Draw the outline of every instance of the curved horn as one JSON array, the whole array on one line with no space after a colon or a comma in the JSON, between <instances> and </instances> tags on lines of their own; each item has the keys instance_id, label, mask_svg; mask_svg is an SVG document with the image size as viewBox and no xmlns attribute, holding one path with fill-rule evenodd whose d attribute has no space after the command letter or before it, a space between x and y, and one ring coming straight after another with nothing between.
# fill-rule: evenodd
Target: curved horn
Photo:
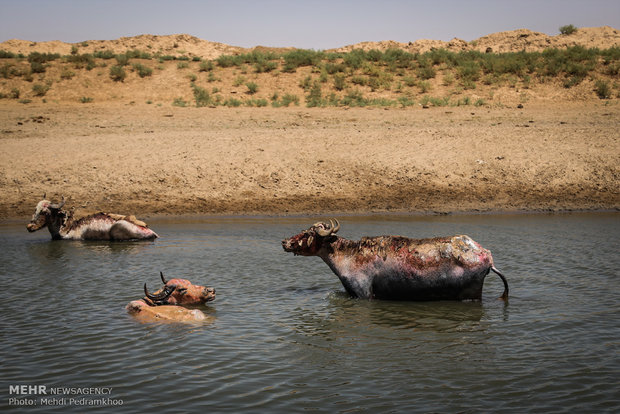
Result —
<instances>
[{"instance_id":1,"label":"curved horn","mask_svg":"<svg viewBox=\"0 0 620 414\"><path fill-rule=\"evenodd\" d=\"M335 227L334 225L334 221L333 223L331 218L330 221L330 222L332 226L332 233L337 233L340 228L340 225L337 219L334 218L333 220L335 221Z\"/></svg>"},{"instance_id":2,"label":"curved horn","mask_svg":"<svg viewBox=\"0 0 620 414\"><path fill-rule=\"evenodd\" d=\"M165 278L163 274L164 273L160 271L160 275L161 279L165 286L167 284L167 280Z\"/></svg>"},{"instance_id":3,"label":"curved horn","mask_svg":"<svg viewBox=\"0 0 620 414\"><path fill-rule=\"evenodd\" d=\"M157 304L157 302L162 302L168 298L174 291L177 288L173 288L171 289L165 288L164 291L156 295L149 293L145 282L144 286L144 290L146 297L152 301Z\"/></svg>"},{"instance_id":4,"label":"curved horn","mask_svg":"<svg viewBox=\"0 0 620 414\"><path fill-rule=\"evenodd\" d=\"M61 201L61 202L57 204L51 204L50 203L49 208L56 209L61 209L65 204L65 200L63 195Z\"/></svg>"},{"instance_id":5,"label":"curved horn","mask_svg":"<svg viewBox=\"0 0 620 414\"><path fill-rule=\"evenodd\" d=\"M319 236L326 237L332 234L333 230L333 225L331 226L323 222L323 223L319 222L314 225L316 227L315 231ZM322 227L317 227L320 226Z\"/></svg>"}]
</instances>

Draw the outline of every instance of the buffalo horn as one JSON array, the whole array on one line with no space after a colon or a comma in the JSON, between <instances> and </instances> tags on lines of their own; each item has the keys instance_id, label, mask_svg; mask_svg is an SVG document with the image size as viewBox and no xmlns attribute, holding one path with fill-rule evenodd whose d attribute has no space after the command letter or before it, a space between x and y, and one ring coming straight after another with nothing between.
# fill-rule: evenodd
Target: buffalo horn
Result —
<instances>
[{"instance_id":1,"label":"buffalo horn","mask_svg":"<svg viewBox=\"0 0 620 414\"><path fill-rule=\"evenodd\" d=\"M335 226L331 219L330 218L330 222L332 226L332 233L337 233L340 227L340 225L337 219L334 218L333 220L335 221Z\"/></svg>"},{"instance_id":2,"label":"buffalo horn","mask_svg":"<svg viewBox=\"0 0 620 414\"><path fill-rule=\"evenodd\" d=\"M58 204L51 204L50 203L49 208L56 209L60 209L64 206L65 202L64 196L62 196L61 202Z\"/></svg>"},{"instance_id":3,"label":"buffalo horn","mask_svg":"<svg viewBox=\"0 0 620 414\"><path fill-rule=\"evenodd\" d=\"M160 293L156 295L149 293L145 282L144 286L144 290L146 297L155 303L164 301L165 300L174 292L175 288L170 289L166 288Z\"/></svg>"},{"instance_id":4,"label":"buffalo horn","mask_svg":"<svg viewBox=\"0 0 620 414\"><path fill-rule=\"evenodd\" d=\"M326 223L316 223L322 225L321 227L317 227L316 231L319 236L325 237L337 232L338 231L340 227L339 223L336 219L330 219L330 223L329 227ZM334 220L335 220L336 224L334 224Z\"/></svg>"},{"instance_id":5,"label":"buffalo horn","mask_svg":"<svg viewBox=\"0 0 620 414\"><path fill-rule=\"evenodd\" d=\"M165 278L163 274L164 273L160 271L160 275L161 279L165 286L166 283L167 285L167 280Z\"/></svg>"},{"instance_id":6,"label":"buffalo horn","mask_svg":"<svg viewBox=\"0 0 620 414\"><path fill-rule=\"evenodd\" d=\"M324 223L317 223L321 225L321 227L317 227L316 229L316 233L320 236L325 237L330 235L331 233L331 229L327 229L323 228L326 227Z\"/></svg>"},{"instance_id":7,"label":"buffalo horn","mask_svg":"<svg viewBox=\"0 0 620 414\"><path fill-rule=\"evenodd\" d=\"M334 222L331 218L329 221L330 224L324 223L318 223L314 225L320 225L320 227L317 227L316 231L318 235L322 237L326 237L333 233L336 233L340 227L340 222L339 224L337 219L336 221L336 225L334 227Z\"/></svg>"}]
</instances>

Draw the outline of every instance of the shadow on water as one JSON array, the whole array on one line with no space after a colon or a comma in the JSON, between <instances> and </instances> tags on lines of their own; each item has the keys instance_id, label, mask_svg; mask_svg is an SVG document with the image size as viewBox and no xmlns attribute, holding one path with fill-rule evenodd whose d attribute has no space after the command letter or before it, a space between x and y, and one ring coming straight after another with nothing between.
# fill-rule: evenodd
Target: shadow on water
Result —
<instances>
[{"instance_id":1,"label":"shadow on water","mask_svg":"<svg viewBox=\"0 0 620 414\"><path fill-rule=\"evenodd\" d=\"M60 259L68 254L92 253L96 254L105 253L112 253L110 254L122 253L139 254L152 247L153 242L147 241L133 241L121 242L99 241L69 241L65 240L53 241L42 241L38 240L27 243L28 248L28 252L32 258L43 257L49 259Z\"/></svg>"},{"instance_id":2,"label":"shadow on water","mask_svg":"<svg viewBox=\"0 0 620 414\"><path fill-rule=\"evenodd\" d=\"M502 301L490 302L459 302L455 301L425 302L406 302L354 299L344 292L330 292L327 297L327 301L325 305L316 309L309 308L307 304L294 310L292 318L296 323L293 328L297 333L308 336L322 336L327 338L340 335L345 332L372 332L397 336L403 335L397 331L419 332L423 331L439 333L446 332L463 332L484 330L486 325L492 320L508 320L508 304Z\"/></svg>"}]
</instances>

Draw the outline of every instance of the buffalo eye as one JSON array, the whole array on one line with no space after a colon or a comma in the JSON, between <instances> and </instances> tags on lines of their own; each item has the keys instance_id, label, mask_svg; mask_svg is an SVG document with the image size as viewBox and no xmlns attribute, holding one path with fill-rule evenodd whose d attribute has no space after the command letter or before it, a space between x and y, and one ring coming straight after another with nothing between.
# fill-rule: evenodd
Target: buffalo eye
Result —
<instances>
[{"instance_id":1,"label":"buffalo eye","mask_svg":"<svg viewBox=\"0 0 620 414\"><path fill-rule=\"evenodd\" d=\"M179 288L181 289L177 289L177 292L181 295L183 295L187 293L187 288Z\"/></svg>"}]
</instances>

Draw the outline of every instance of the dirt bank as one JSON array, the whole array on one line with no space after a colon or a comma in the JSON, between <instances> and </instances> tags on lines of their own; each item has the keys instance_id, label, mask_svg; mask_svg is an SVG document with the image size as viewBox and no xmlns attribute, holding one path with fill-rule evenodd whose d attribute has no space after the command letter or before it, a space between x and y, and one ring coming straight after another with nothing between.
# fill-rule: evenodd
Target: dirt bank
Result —
<instances>
[{"instance_id":1,"label":"dirt bank","mask_svg":"<svg viewBox=\"0 0 620 414\"><path fill-rule=\"evenodd\" d=\"M470 107L389 109L227 108L187 108L146 105L105 106L101 105L0 104L0 218L27 218L43 194L57 201L63 194L69 207L148 216L162 214L273 214L319 212L372 212L383 211L436 212L589 209L618 209L620 205L619 104L602 102L504 108Z\"/></svg>"}]
</instances>

